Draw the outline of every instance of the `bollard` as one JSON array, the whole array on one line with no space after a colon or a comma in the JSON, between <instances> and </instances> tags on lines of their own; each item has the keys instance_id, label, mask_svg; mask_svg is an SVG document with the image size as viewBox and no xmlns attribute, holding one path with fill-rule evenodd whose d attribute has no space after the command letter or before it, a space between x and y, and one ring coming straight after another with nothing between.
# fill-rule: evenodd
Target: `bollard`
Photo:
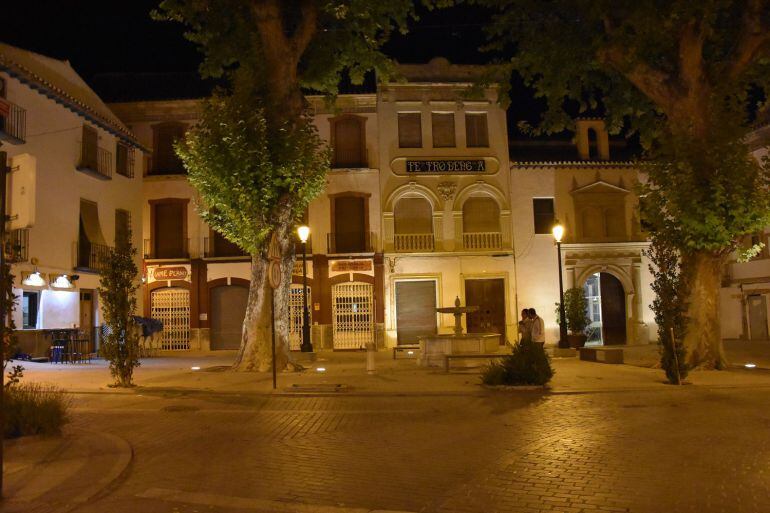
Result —
<instances>
[{"instance_id":1,"label":"bollard","mask_svg":"<svg viewBox=\"0 0 770 513\"><path fill-rule=\"evenodd\" d=\"M374 343L366 344L367 357L366 362L366 367L367 373L372 374L375 372L375 364L376 346Z\"/></svg>"}]
</instances>

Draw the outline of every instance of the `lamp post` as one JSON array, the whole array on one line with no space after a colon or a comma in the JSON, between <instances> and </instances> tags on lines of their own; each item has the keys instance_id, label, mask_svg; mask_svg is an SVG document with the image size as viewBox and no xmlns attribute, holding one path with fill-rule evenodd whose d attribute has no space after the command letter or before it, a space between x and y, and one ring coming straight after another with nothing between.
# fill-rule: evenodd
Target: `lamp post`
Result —
<instances>
[{"instance_id":1,"label":"lamp post","mask_svg":"<svg viewBox=\"0 0 770 513\"><path fill-rule=\"evenodd\" d=\"M564 348L568 347L567 338L567 331L565 310L564 301L564 296L562 270L561 243L565 229L557 220L552 229L552 233L556 242L557 250L558 267L559 287L560 302L559 303L559 318L560 338L558 344L559 348Z\"/></svg>"},{"instance_id":2,"label":"lamp post","mask_svg":"<svg viewBox=\"0 0 770 513\"><path fill-rule=\"evenodd\" d=\"M313 352L313 347L310 338L310 328L309 311L307 301L307 277L306 254L306 245L310 232L310 227L303 225L297 228L298 235L302 244L303 272L303 312L302 335L301 352Z\"/></svg>"}]
</instances>

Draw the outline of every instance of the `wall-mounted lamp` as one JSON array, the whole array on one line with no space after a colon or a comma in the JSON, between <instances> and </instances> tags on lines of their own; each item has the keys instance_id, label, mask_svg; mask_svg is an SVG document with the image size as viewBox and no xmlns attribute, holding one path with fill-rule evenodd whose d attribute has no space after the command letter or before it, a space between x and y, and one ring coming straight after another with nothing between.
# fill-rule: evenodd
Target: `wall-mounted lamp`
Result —
<instances>
[{"instance_id":1,"label":"wall-mounted lamp","mask_svg":"<svg viewBox=\"0 0 770 513\"><path fill-rule=\"evenodd\" d=\"M46 285L46 282L39 271L35 271L28 274L23 278L22 283L23 285L33 287L42 287Z\"/></svg>"},{"instance_id":2,"label":"wall-mounted lamp","mask_svg":"<svg viewBox=\"0 0 770 513\"><path fill-rule=\"evenodd\" d=\"M64 273L60 275L50 275L50 281L51 287L57 289L70 289L74 288L73 281L74 280Z\"/></svg>"}]
</instances>

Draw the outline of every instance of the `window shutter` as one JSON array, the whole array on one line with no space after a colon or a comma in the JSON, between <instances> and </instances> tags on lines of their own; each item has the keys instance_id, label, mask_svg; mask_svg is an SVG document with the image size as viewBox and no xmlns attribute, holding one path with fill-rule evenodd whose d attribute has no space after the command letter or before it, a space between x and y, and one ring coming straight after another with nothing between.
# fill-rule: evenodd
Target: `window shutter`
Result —
<instances>
[{"instance_id":1,"label":"window shutter","mask_svg":"<svg viewBox=\"0 0 770 513\"><path fill-rule=\"evenodd\" d=\"M454 113L438 113L434 112L432 115L432 127L433 147L437 148L444 147L455 147L455 130Z\"/></svg>"},{"instance_id":2,"label":"window shutter","mask_svg":"<svg viewBox=\"0 0 770 513\"><path fill-rule=\"evenodd\" d=\"M398 113L399 148L417 148L422 147L421 114L419 113Z\"/></svg>"},{"instance_id":3,"label":"window shutter","mask_svg":"<svg viewBox=\"0 0 770 513\"><path fill-rule=\"evenodd\" d=\"M365 161L363 154L362 128L361 123L357 118L341 118L334 122L334 135L335 145L334 149L335 163L335 167L365 167Z\"/></svg>"},{"instance_id":4,"label":"window shutter","mask_svg":"<svg viewBox=\"0 0 770 513\"><path fill-rule=\"evenodd\" d=\"M467 147L488 147L489 145L488 140L487 113L468 113L466 116L466 143Z\"/></svg>"}]
</instances>

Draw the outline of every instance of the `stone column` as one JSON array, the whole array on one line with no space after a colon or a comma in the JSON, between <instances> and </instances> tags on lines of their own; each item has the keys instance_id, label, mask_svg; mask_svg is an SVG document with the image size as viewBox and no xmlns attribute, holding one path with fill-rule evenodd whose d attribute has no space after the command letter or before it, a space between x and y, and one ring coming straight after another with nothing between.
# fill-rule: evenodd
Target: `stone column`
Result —
<instances>
[{"instance_id":1,"label":"stone column","mask_svg":"<svg viewBox=\"0 0 770 513\"><path fill-rule=\"evenodd\" d=\"M647 344L649 341L649 335L647 330L647 326L644 321L643 310L642 288L641 281L641 261L634 261L631 265L631 274L633 286L634 287L632 301L632 313L633 317L631 321L634 327L634 343L639 344Z\"/></svg>"}]
</instances>

